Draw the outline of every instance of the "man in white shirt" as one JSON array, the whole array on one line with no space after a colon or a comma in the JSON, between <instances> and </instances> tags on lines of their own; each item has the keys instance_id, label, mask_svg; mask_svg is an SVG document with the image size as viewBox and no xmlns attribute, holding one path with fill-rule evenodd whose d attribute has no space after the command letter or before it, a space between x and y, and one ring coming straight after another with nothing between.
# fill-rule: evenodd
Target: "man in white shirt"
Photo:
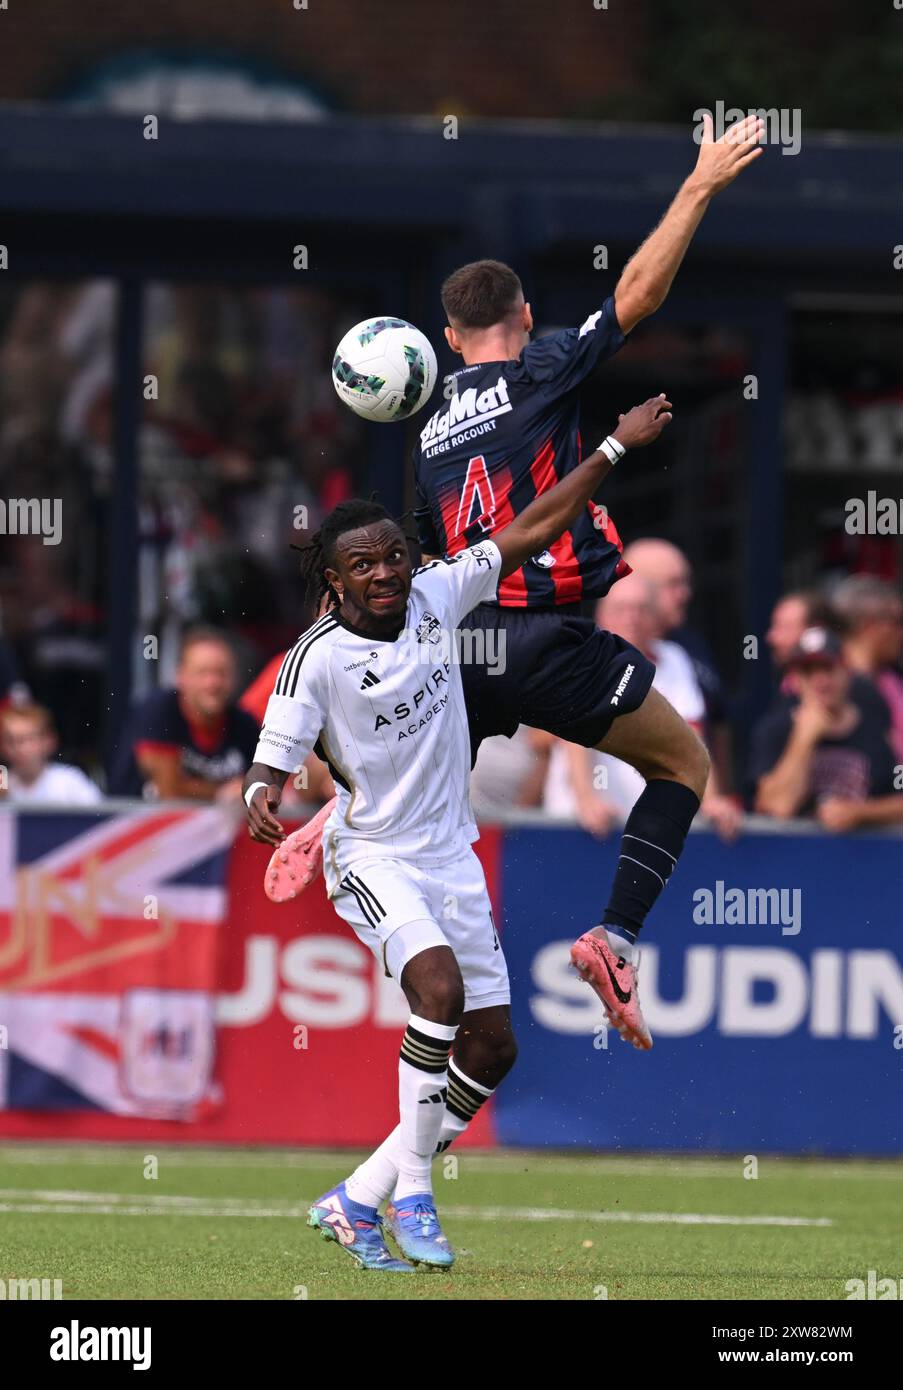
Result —
<instances>
[{"instance_id":1,"label":"man in white shirt","mask_svg":"<svg viewBox=\"0 0 903 1390\"><path fill-rule=\"evenodd\" d=\"M58 806L91 806L101 800L101 791L77 766L51 761L59 744L50 712L42 706L33 704L23 706L9 706L0 711L0 751L8 769L8 785L6 793L10 801L19 804L52 804ZM0 797L5 793L0 784Z\"/></svg>"},{"instance_id":2,"label":"man in white shirt","mask_svg":"<svg viewBox=\"0 0 903 1390\"><path fill-rule=\"evenodd\" d=\"M471 800L478 822L491 822L498 819L499 815L520 808L533 808L541 806L549 764L549 735L521 724L510 738L500 735L483 739L471 775Z\"/></svg>"},{"instance_id":3,"label":"man in white shirt","mask_svg":"<svg viewBox=\"0 0 903 1390\"><path fill-rule=\"evenodd\" d=\"M400 984L412 1009L399 1062L399 1125L374 1154L311 1207L309 1221L366 1267L409 1272L412 1264L392 1259L382 1234L378 1205L395 1191L386 1215L392 1232L407 1260L446 1267L454 1257L438 1222L431 1182L431 1158L465 1128L514 1061L507 971L493 921L485 880L470 844L478 837L469 797L470 737L454 634L475 605L495 598L500 580L551 545L585 506L622 448L652 441L670 418L663 396L629 412L599 449L488 540L413 570L401 528L377 502L343 503L326 519L308 553L308 571L334 603L286 655L267 709L254 762L244 781L251 837L277 848L286 836L274 815L285 780L315 748L328 764L338 791L323 832L324 875L333 906ZM622 1009L642 1028L633 966L602 942ZM674 712L650 692L644 704L654 737L672 741L687 734ZM649 663L631 648L626 657L645 675Z\"/></svg>"},{"instance_id":4,"label":"man in white shirt","mask_svg":"<svg viewBox=\"0 0 903 1390\"><path fill-rule=\"evenodd\" d=\"M604 837L614 826L624 823L645 786L642 776L626 762L601 752L555 740L542 805L552 816L578 819L590 832ZM635 572L620 581L598 605L597 620L601 626L618 633L638 648L655 666L653 685L689 725L701 733L705 712L704 695L688 653L676 643L655 637L660 628L657 604L658 590L654 582ZM740 816L729 799L718 795L711 783L701 804L701 815L708 817L726 838L735 835Z\"/></svg>"}]
</instances>

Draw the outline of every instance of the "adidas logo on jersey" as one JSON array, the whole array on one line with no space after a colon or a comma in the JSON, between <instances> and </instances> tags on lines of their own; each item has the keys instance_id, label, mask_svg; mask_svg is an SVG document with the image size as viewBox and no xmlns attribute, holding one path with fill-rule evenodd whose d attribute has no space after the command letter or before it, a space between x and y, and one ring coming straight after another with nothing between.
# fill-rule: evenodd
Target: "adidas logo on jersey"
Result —
<instances>
[{"instance_id":1,"label":"adidas logo on jersey","mask_svg":"<svg viewBox=\"0 0 903 1390\"><path fill-rule=\"evenodd\" d=\"M371 671L367 671L361 684L360 688L362 691L368 688L376 685L380 683L380 679L376 674Z\"/></svg>"},{"instance_id":2,"label":"adidas logo on jersey","mask_svg":"<svg viewBox=\"0 0 903 1390\"><path fill-rule=\"evenodd\" d=\"M434 415L420 434L421 447L427 449L444 440L453 438L475 422L484 423L512 410L507 383L501 375L495 386L478 393L475 386L454 395L446 406Z\"/></svg>"}]
</instances>

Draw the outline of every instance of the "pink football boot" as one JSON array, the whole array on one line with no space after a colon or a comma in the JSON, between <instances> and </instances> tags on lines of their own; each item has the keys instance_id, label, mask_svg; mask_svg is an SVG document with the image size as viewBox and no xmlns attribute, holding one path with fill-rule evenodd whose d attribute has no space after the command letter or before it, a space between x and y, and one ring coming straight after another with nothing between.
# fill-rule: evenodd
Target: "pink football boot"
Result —
<instances>
[{"instance_id":1,"label":"pink football boot","mask_svg":"<svg viewBox=\"0 0 903 1390\"><path fill-rule=\"evenodd\" d=\"M571 960L580 975L593 989L602 1002L607 1021L619 1032L621 1038L640 1050L649 1050L653 1045L652 1038L643 1018L638 998L636 966L619 957L609 942L607 933L597 936L588 931L577 940L571 949Z\"/></svg>"},{"instance_id":2,"label":"pink football boot","mask_svg":"<svg viewBox=\"0 0 903 1390\"><path fill-rule=\"evenodd\" d=\"M323 858L322 839L323 826L336 804L336 798L332 798L311 820L288 835L281 845L276 848L269 862L265 877L265 893L273 902L283 903L297 897L322 871Z\"/></svg>"}]
</instances>

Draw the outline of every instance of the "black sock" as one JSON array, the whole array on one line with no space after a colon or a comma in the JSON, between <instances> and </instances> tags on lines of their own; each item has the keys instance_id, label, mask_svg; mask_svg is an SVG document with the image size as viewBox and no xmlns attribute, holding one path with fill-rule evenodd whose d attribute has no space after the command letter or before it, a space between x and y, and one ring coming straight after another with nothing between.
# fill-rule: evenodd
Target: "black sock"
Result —
<instances>
[{"instance_id":1,"label":"black sock","mask_svg":"<svg viewBox=\"0 0 903 1390\"><path fill-rule=\"evenodd\" d=\"M684 784L666 780L650 780L630 813L623 834L620 857L603 923L633 941L666 883L683 849L687 833L700 804L699 797Z\"/></svg>"}]
</instances>

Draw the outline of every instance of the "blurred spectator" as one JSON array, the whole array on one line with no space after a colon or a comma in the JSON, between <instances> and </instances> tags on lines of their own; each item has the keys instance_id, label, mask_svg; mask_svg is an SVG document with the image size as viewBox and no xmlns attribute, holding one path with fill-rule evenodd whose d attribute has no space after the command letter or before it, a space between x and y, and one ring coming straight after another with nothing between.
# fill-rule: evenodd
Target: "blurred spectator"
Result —
<instances>
[{"instance_id":1,"label":"blurred spectator","mask_svg":"<svg viewBox=\"0 0 903 1390\"><path fill-rule=\"evenodd\" d=\"M894 796L894 760L885 731L868 719L850 697L851 677L838 636L824 627L806 629L788 661L799 692L798 704L777 709L758 726L753 741L750 772L755 788L755 810L780 819L815 815L829 830L842 831L867 822L882 823L903 818L903 798Z\"/></svg>"},{"instance_id":2,"label":"blurred spectator","mask_svg":"<svg viewBox=\"0 0 903 1390\"><path fill-rule=\"evenodd\" d=\"M290 806L293 802L325 804L335 795L335 788L327 766L315 753L310 753L305 761L304 776L292 775L285 784L281 806ZM284 650L271 659L240 698L239 706L253 717L259 727L263 725L267 704L286 654Z\"/></svg>"},{"instance_id":3,"label":"blurred spectator","mask_svg":"<svg viewBox=\"0 0 903 1390\"><path fill-rule=\"evenodd\" d=\"M876 576L856 575L841 582L833 594L833 606L844 624L844 653L846 661L852 671L873 682L890 711L890 743L896 759L903 762L903 677L897 668L903 651L903 598L893 584Z\"/></svg>"},{"instance_id":4,"label":"blurred spectator","mask_svg":"<svg viewBox=\"0 0 903 1390\"><path fill-rule=\"evenodd\" d=\"M826 601L813 591L796 591L787 594L778 600L774 607L765 640L769 648L774 666L782 681L786 675L788 665L805 629L816 626L830 626Z\"/></svg>"},{"instance_id":5,"label":"blurred spectator","mask_svg":"<svg viewBox=\"0 0 903 1390\"><path fill-rule=\"evenodd\" d=\"M776 602L765 639L770 651L779 682L777 694L768 709L755 726L754 732L777 712L792 706L798 698L797 672L792 666L792 658L799 645L803 632L812 627L822 627L836 632L841 625L841 620L822 595L814 591L801 590L788 593ZM853 669L849 696L868 719L885 730L890 726L890 713L887 703L870 677Z\"/></svg>"},{"instance_id":6,"label":"blurred spectator","mask_svg":"<svg viewBox=\"0 0 903 1390\"><path fill-rule=\"evenodd\" d=\"M624 637L656 664L653 684L696 731L701 731L705 712L704 698L691 660L684 647L656 636L662 627L656 584L642 574L635 573L619 581L596 608L599 625ZM553 816L575 816L589 832L603 836L616 824L623 823L643 789L643 778L634 768L608 754L555 740L543 804ZM739 830L741 814L733 799L720 794L714 766L701 810L723 837L732 839Z\"/></svg>"},{"instance_id":7,"label":"blurred spectator","mask_svg":"<svg viewBox=\"0 0 903 1390\"><path fill-rule=\"evenodd\" d=\"M236 672L232 648L225 635L212 628L189 629L182 640L176 672L176 689L156 691L135 706L126 726L108 790L114 795L226 801L239 798L243 774L252 761L258 738L258 721L232 701Z\"/></svg>"},{"instance_id":8,"label":"blurred spectator","mask_svg":"<svg viewBox=\"0 0 903 1390\"><path fill-rule=\"evenodd\" d=\"M471 778L470 790L473 809L478 819L490 820L499 813L520 808L541 806L552 746L555 740L543 732L520 725L511 738L501 736L485 739L481 744Z\"/></svg>"},{"instance_id":9,"label":"blurred spectator","mask_svg":"<svg viewBox=\"0 0 903 1390\"><path fill-rule=\"evenodd\" d=\"M624 558L634 571L655 583L658 626L656 636L677 644L688 654L705 702L701 733L710 751L719 787L726 791L733 785L732 744L726 693L714 654L705 636L687 625L687 612L693 593L692 570L686 557L678 547L663 539L643 538L632 543L625 549Z\"/></svg>"},{"instance_id":10,"label":"blurred spectator","mask_svg":"<svg viewBox=\"0 0 903 1390\"><path fill-rule=\"evenodd\" d=\"M99 788L77 767L52 760L59 746L51 714L42 706L30 704L21 706L7 706L0 711L0 750L8 767L8 799L15 803L41 803L71 806L95 805L102 798Z\"/></svg>"}]
</instances>

